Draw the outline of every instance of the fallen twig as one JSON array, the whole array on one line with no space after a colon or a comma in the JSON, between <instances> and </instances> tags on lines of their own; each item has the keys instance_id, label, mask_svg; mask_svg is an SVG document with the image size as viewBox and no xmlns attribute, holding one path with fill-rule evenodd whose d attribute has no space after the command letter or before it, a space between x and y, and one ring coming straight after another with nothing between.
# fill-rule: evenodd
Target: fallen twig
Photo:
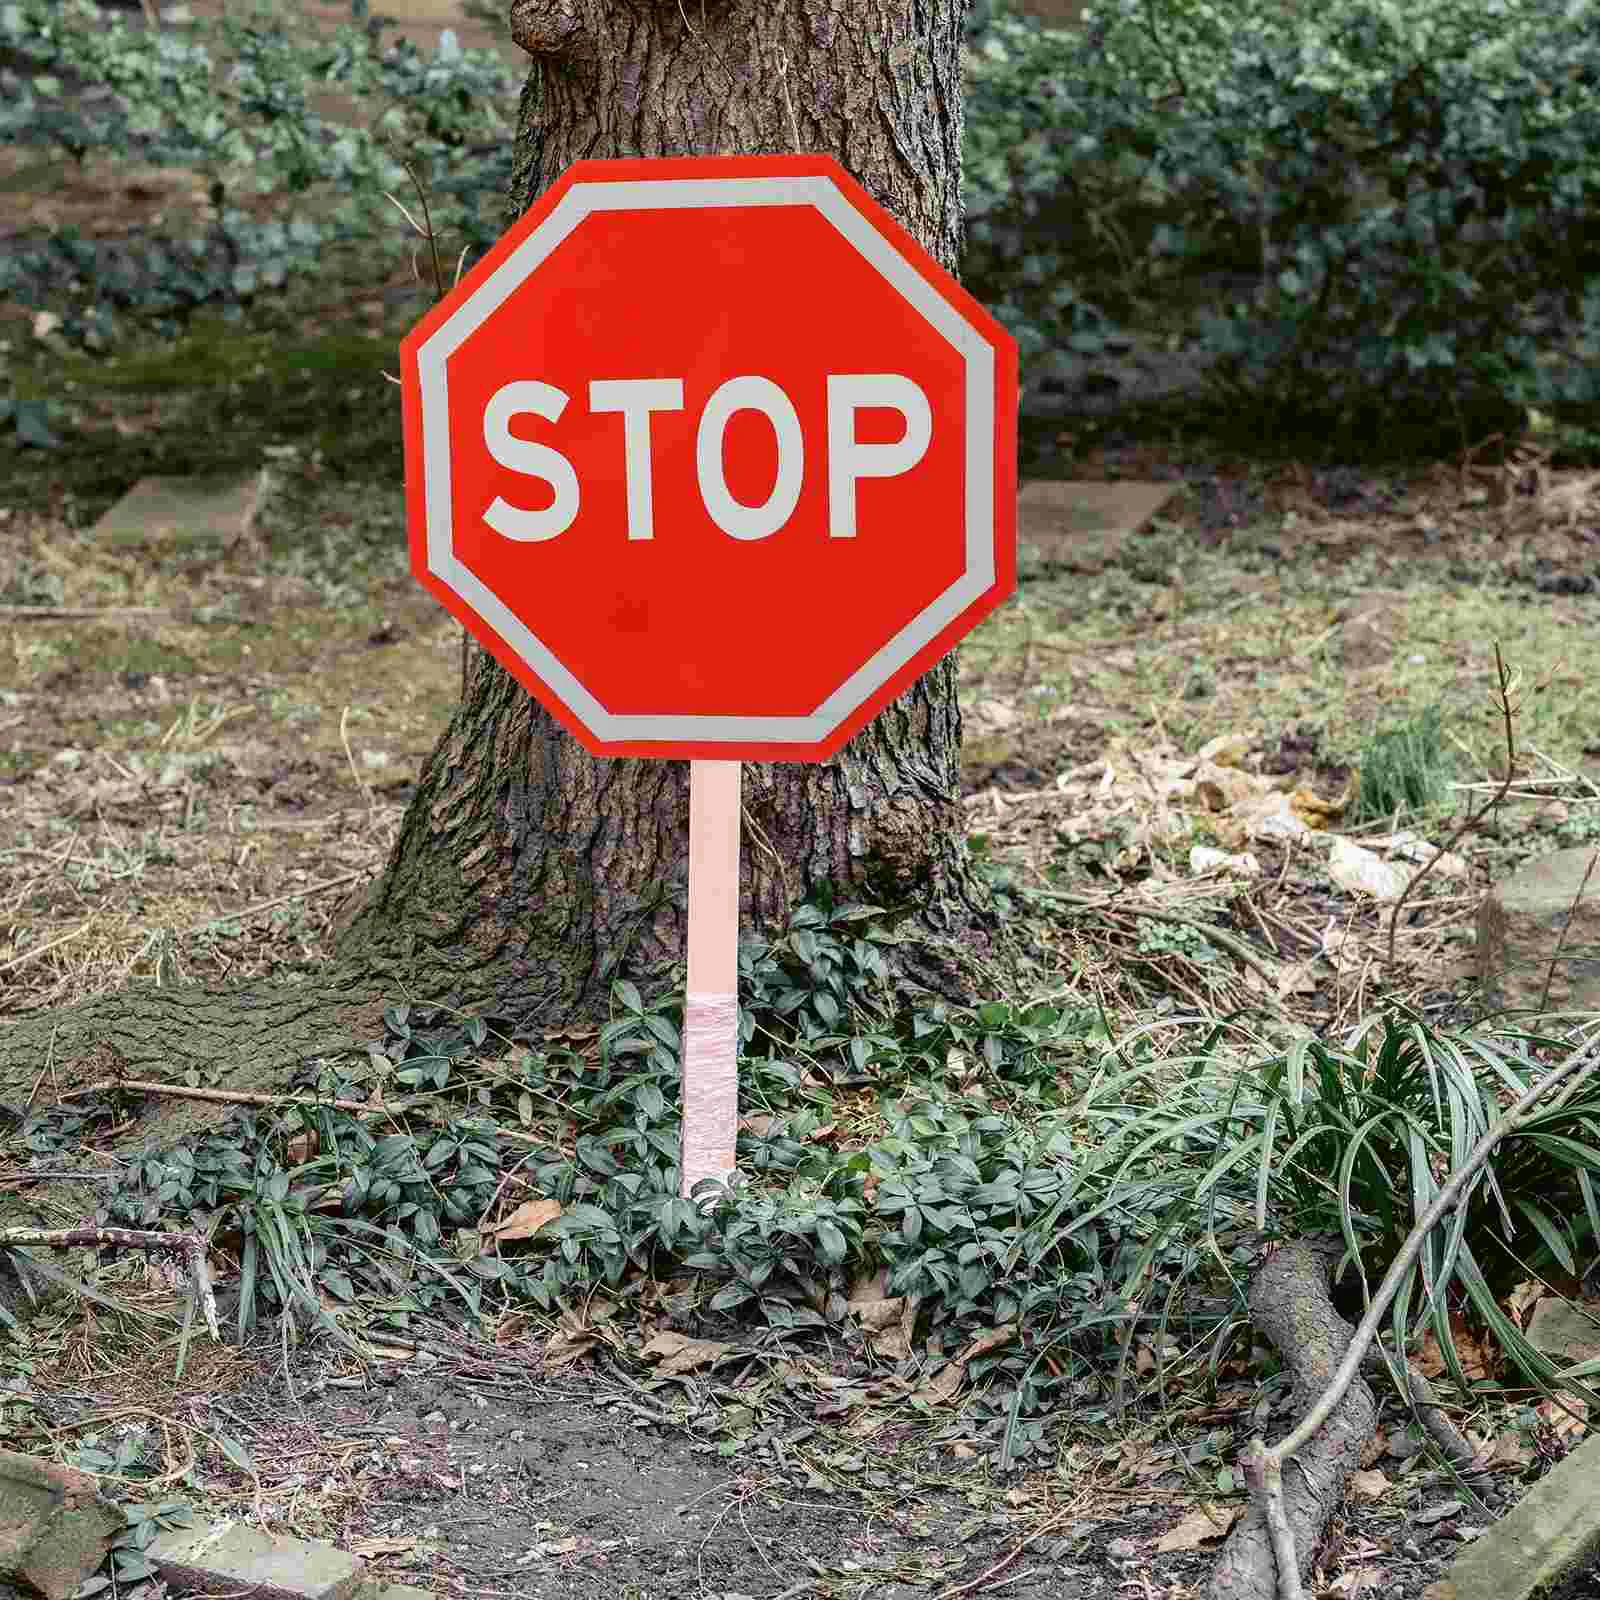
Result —
<instances>
[{"instance_id":1,"label":"fallen twig","mask_svg":"<svg viewBox=\"0 0 1600 1600\"><path fill-rule=\"evenodd\" d=\"M1104 910L1192 928L1199 932L1209 941L1232 954L1265 981L1275 993L1278 977L1250 948L1244 941L1210 923L1177 913L1144 906L1111 896L1086 896L1028 886L1021 893L1045 900L1076 905L1092 910Z\"/></svg>"},{"instance_id":2,"label":"fallen twig","mask_svg":"<svg viewBox=\"0 0 1600 1600\"><path fill-rule=\"evenodd\" d=\"M100 914L97 909L80 926L42 945L30 949L0 966L0 974L10 971L48 952L61 946L82 935Z\"/></svg>"},{"instance_id":3,"label":"fallen twig","mask_svg":"<svg viewBox=\"0 0 1600 1600\"><path fill-rule=\"evenodd\" d=\"M170 618L176 614L170 607L129 606L100 608L5 605L0 607L0 618L20 621L76 620L113 620L124 617L151 617Z\"/></svg>"},{"instance_id":4,"label":"fallen twig","mask_svg":"<svg viewBox=\"0 0 1600 1600\"><path fill-rule=\"evenodd\" d=\"M236 1104L275 1109L282 1108L336 1109L362 1115L397 1115L413 1108L428 1096L414 1096L392 1102L381 1099L367 1101L204 1088L144 1080L112 1078L104 1079L63 1092L57 1099L64 1101L99 1093L124 1091L223 1104ZM511 1142L537 1146L543 1142L537 1136L497 1126L497 1135Z\"/></svg>"},{"instance_id":5,"label":"fallen twig","mask_svg":"<svg viewBox=\"0 0 1600 1600\"><path fill-rule=\"evenodd\" d=\"M1435 1225L1453 1208L1502 1140L1520 1126L1535 1105L1569 1080L1568 1095L1600 1065L1600 1035L1575 1051L1571 1057L1532 1084L1483 1134L1461 1167L1444 1183L1419 1218L1395 1257L1352 1336L1343 1357L1319 1400L1289 1434L1271 1449L1255 1438L1240 1459L1254 1492L1259 1495L1271 1535L1278 1566L1278 1590L1281 1600L1303 1600L1294 1539L1283 1510L1282 1465L1313 1438L1343 1397L1360 1368L1393 1299L1413 1267Z\"/></svg>"},{"instance_id":6,"label":"fallen twig","mask_svg":"<svg viewBox=\"0 0 1600 1600\"><path fill-rule=\"evenodd\" d=\"M181 1258L188 1271L206 1325L214 1340L221 1341L215 1297L203 1238L194 1231L173 1232L97 1227L48 1230L40 1229L11 1229L0 1232L0 1249L33 1245L54 1248L66 1248L109 1245L156 1253L169 1253Z\"/></svg>"}]
</instances>

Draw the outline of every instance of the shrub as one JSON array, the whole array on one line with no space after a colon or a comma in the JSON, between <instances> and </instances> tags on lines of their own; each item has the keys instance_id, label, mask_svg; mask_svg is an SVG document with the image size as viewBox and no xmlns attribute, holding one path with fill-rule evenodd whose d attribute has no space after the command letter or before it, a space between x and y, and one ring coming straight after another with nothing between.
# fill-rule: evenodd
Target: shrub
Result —
<instances>
[{"instance_id":1,"label":"shrub","mask_svg":"<svg viewBox=\"0 0 1600 1600\"><path fill-rule=\"evenodd\" d=\"M387 194L424 188L440 234L471 253L497 236L512 156L505 116L515 91L512 74L492 52L464 51L448 29L430 56L403 40L389 40L364 0L351 0L351 22L327 37L286 25L283 14L264 3L179 29L143 30L82 0L8 0L0 6L0 64L8 52L21 68L0 66L0 141L56 148L80 162L97 153L195 171L206 200L195 232L122 245L84 238L70 227L0 255L0 292L63 314L62 333L95 347L112 338L119 315L130 314L171 332L198 306L216 304L235 316L259 294L319 270L331 245L357 239L396 258L406 240ZM352 98L360 117L336 122L313 108L312 95L332 92Z\"/></svg>"},{"instance_id":2,"label":"shrub","mask_svg":"<svg viewBox=\"0 0 1600 1600\"><path fill-rule=\"evenodd\" d=\"M1591 337L1600 332L1600 291L1587 288L1598 257L1590 219L1600 171L1592 153L1600 136L1600 38L1550 0L1482 5L1446 0L1396 7L1341 0L1309 19L1265 8L1104 0L1073 36L1002 18L974 51L974 269L1036 346L1082 337L1079 293L1108 278L1102 240L1110 240L1121 307L1151 302L1176 270L1221 253L1252 259L1260 284L1252 303L1212 308L1198 327L1220 398L1232 412L1280 421L1290 413L1357 443L1374 443L1410 428L1418 446L1444 426L1456 437L1519 422L1526 406L1581 410L1600 398L1591 366L1544 363L1534 313L1562 315ZM1058 194L1078 225L1061 226Z\"/></svg>"}]
</instances>

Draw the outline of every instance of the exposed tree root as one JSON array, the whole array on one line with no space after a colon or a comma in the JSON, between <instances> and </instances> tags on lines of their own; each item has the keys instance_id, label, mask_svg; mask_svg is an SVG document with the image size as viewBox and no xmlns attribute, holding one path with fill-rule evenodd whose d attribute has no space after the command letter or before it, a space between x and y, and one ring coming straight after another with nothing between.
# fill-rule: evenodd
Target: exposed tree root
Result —
<instances>
[{"instance_id":1,"label":"exposed tree root","mask_svg":"<svg viewBox=\"0 0 1600 1600\"><path fill-rule=\"evenodd\" d=\"M1350 1341L1353 1329L1336 1312L1328 1292L1333 1259L1315 1243L1295 1242L1272 1253L1254 1275L1248 1296L1253 1323L1279 1349L1293 1378L1292 1411L1298 1418L1323 1395ZM1327 1523L1376 1425L1376 1401L1366 1382L1357 1377L1313 1440L1285 1466L1281 1503L1302 1574L1308 1570ZM1268 1518L1258 1495L1229 1535L1208 1590L1214 1600L1272 1600L1278 1591L1277 1566Z\"/></svg>"}]
</instances>

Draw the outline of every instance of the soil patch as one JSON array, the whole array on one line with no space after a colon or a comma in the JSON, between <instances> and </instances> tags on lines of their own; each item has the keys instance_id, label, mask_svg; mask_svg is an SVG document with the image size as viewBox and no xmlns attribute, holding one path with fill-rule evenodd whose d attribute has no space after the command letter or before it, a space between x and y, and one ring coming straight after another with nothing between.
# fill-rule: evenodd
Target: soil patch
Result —
<instances>
[{"instance_id":1,"label":"soil patch","mask_svg":"<svg viewBox=\"0 0 1600 1600\"><path fill-rule=\"evenodd\" d=\"M508 1343L487 1346L444 1337L363 1377L344 1370L316 1348L293 1358L289 1383L270 1337L210 1368L186 1394L146 1395L150 1411L201 1425L190 1497L207 1516L246 1514L365 1555L375 1575L448 1594L540 1600L666 1600L671 1595L920 1599L1000 1592L1030 1600L1067 1600L1137 1587L1142 1594L1187 1594L1203 1583L1237 1498L1217 1494L1204 1464L1247 1418L1252 1397L1241 1391L1174 1430L1154 1418L1113 1428L1060 1418L1043 1462L1027 1472L999 1473L960 1410L840 1404L838 1396L859 1378L843 1360L817 1365L818 1351L767 1343L722 1379L663 1378L603 1361L601 1371L552 1374L507 1323ZM1355 1501L1326 1544L1315 1590L1355 1593L1382 1577L1384 1590L1410 1600L1440 1573L1476 1523L1434 1475L1417 1471L1379 1507ZM47 1377L35 1416L80 1435L79 1416L105 1415L104 1438L141 1426L121 1382L55 1392ZM1401 1477L1415 1453L1401 1417L1389 1417L1383 1467ZM231 1466L215 1442L224 1433L250 1457L252 1473ZM1510 1499L1522 1485L1497 1478Z\"/></svg>"}]
</instances>

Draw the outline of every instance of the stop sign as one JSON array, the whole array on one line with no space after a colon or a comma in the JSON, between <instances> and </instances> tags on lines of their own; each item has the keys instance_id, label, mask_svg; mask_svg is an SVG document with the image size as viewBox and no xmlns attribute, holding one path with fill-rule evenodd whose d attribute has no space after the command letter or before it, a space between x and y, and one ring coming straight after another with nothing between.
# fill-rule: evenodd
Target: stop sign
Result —
<instances>
[{"instance_id":1,"label":"stop sign","mask_svg":"<svg viewBox=\"0 0 1600 1600\"><path fill-rule=\"evenodd\" d=\"M594 755L731 760L824 760L1013 590L1015 561L1017 352L1007 333L830 158L807 156L577 162L401 344L410 547L415 575Z\"/></svg>"}]
</instances>

